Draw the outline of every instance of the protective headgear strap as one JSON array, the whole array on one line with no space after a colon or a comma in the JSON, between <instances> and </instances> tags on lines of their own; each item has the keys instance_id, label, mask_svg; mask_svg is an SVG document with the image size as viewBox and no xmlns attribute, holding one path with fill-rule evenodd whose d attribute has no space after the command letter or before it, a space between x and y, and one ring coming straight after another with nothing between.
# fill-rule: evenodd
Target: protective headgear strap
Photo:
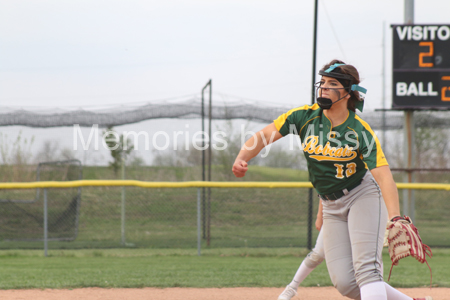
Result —
<instances>
[{"instance_id":1,"label":"protective headgear strap","mask_svg":"<svg viewBox=\"0 0 450 300\"><path fill-rule=\"evenodd\" d=\"M355 91L360 92L366 95L367 89L356 84L353 84L351 87L351 91ZM355 106L355 108L359 109L362 113L363 111L364 101L362 98L360 101L356 101Z\"/></svg>"},{"instance_id":2,"label":"protective headgear strap","mask_svg":"<svg viewBox=\"0 0 450 300\"><path fill-rule=\"evenodd\" d=\"M338 70L334 71L336 72L330 73L333 71L338 67L346 64L343 64L335 63L335 64L331 66L326 70L321 70L319 71L319 75L331 77L338 79L350 80L350 82L353 78L351 75L339 73L341 72Z\"/></svg>"},{"instance_id":3,"label":"protective headgear strap","mask_svg":"<svg viewBox=\"0 0 450 300\"><path fill-rule=\"evenodd\" d=\"M354 84L351 86L351 90L353 91L357 91L365 94L367 93L367 89L356 84Z\"/></svg>"}]
</instances>

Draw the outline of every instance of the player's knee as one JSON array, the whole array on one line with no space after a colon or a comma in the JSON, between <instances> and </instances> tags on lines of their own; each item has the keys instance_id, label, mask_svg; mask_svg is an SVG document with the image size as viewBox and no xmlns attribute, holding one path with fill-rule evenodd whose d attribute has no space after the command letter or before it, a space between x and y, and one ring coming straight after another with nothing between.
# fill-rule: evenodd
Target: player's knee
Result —
<instances>
[{"instance_id":1,"label":"player's knee","mask_svg":"<svg viewBox=\"0 0 450 300\"><path fill-rule=\"evenodd\" d=\"M345 276L343 276L336 280L335 279L334 285L341 295L351 298L351 299L360 300L360 290L354 278L345 278Z\"/></svg>"},{"instance_id":2,"label":"player's knee","mask_svg":"<svg viewBox=\"0 0 450 300\"><path fill-rule=\"evenodd\" d=\"M313 249L314 250L310 252L305 259L305 263L307 267L312 268L312 269L316 267L321 263L323 262L324 258L323 250L322 253L318 252Z\"/></svg>"},{"instance_id":3,"label":"player's knee","mask_svg":"<svg viewBox=\"0 0 450 300\"><path fill-rule=\"evenodd\" d=\"M360 290L358 286L356 285L352 286L336 286L336 287L340 293L342 295L349 298L357 300L360 300Z\"/></svg>"},{"instance_id":4,"label":"player's knee","mask_svg":"<svg viewBox=\"0 0 450 300\"><path fill-rule=\"evenodd\" d=\"M355 278L357 283L360 287L364 285L372 282L383 281L383 276L380 269L374 267L374 264L368 264L366 267L362 266L361 268L357 268L355 271Z\"/></svg>"}]
</instances>

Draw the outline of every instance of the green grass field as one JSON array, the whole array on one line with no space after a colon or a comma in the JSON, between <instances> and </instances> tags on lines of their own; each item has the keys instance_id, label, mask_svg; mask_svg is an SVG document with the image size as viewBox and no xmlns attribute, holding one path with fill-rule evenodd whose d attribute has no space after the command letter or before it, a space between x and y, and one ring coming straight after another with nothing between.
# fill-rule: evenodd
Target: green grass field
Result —
<instances>
[{"instance_id":1,"label":"green grass field","mask_svg":"<svg viewBox=\"0 0 450 300\"><path fill-rule=\"evenodd\" d=\"M49 257L43 257L43 251L32 250L0 251L0 289L51 288L101 287L108 288L122 287L126 288L135 287L281 287L289 283L308 250L304 249L281 248L255 249L218 249L204 250L202 256L197 256L196 249L121 249L99 250L52 250ZM430 276L427 266L419 263L413 259L407 258L402 260L398 266L394 267L393 274L389 283L396 287L416 287L429 286ZM433 258L429 260L433 273L433 287L450 287L450 249L435 249ZM323 262L302 284L302 286L330 286L331 282L327 272L326 266ZM386 279L390 266L389 256L384 252L384 265Z\"/></svg>"}]
</instances>

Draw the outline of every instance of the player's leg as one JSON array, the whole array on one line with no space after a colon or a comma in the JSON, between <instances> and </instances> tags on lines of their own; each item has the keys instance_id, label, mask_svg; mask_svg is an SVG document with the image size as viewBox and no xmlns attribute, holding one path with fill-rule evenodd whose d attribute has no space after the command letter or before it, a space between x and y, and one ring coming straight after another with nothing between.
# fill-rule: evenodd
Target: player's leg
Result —
<instances>
[{"instance_id":1,"label":"player's leg","mask_svg":"<svg viewBox=\"0 0 450 300\"><path fill-rule=\"evenodd\" d=\"M428 296L420 298L412 298L400 292L384 282L372 282L361 287L361 298L364 300L382 300L386 299L391 300L433 300L432 297Z\"/></svg>"},{"instance_id":2,"label":"player's leg","mask_svg":"<svg viewBox=\"0 0 450 300\"><path fill-rule=\"evenodd\" d=\"M341 199L334 201L323 201L324 220L323 231L324 247L327 267L332 283L342 295L354 299L360 299L360 291L355 279L352 258L352 252L347 221L346 217L347 205L345 199Z\"/></svg>"},{"instance_id":3,"label":"player's leg","mask_svg":"<svg viewBox=\"0 0 450 300\"><path fill-rule=\"evenodd\" d=\"M386 207L377 186L366 177L362 184L363 188L357 191L352 197L356 199L352 203L348 215L348 226L351 243L353 263L356 281L360 287L373 282L383 282L382 255L385 227L388 218Z\"/></svg>"},{"instance_id":4,"label":"player's leg","mask_svg":"<svg viewBox=\"0 0 450 300\"><path fill-rule=\"evenodd\" d=\"M388 298L384 286L383 275L382 252L384 239L385 227L388 218L387 214L387 210L379 188L371 176L369 171L358 188L353 194L350 200L351 204L348 215L348 227L352 250L352 258L356 281L361 290L361 300L384 300Z\"/></svg>"},{"instance_id":5,"label":"player's leg","mask_svg":"<svg viewBox=\"0 0 450 300\"><path fill-rule=\"evenodd\" d=\"M359 199L354 202L348 214L349 232L352 243L352 248L353 262L356 280L361 290L361 300L412 300L414 299L398 291L383 281L382 249L384 240L385 226L388 218L385 204L377 185L369 176L364 179L363 188L354 195ZM366 217L371 215L371 219Z\"/></svg>"},{"instance_id":6,"label":"player's leg","mask_svg":"<svg viewBox=\"0 0 450 300\"><path fill-rule=\"evenodd\" d=\"M325 258L323 246L323 235L322 231L320 231L316 241L315 247L312 250L305 258L296 273L292 281L289 285L296 289L297 289L301 282L309 275L311 271L315 269L318 265L322 263Z\"/></svg>"},{"instance_id":7,"label":"player's leg","mask_svg":"<svg viewBox=\"0 0 450 300\"><path fill-rule=\"evenodd\" d=\"M304 260L305 266L311 269L315 269L318 265L322 263L325 258L324 248L323 243L323 234L322 230L320 230L316 242L315 246L312 250L307 256Z\"/></svg>"},{"instance_id":8,"label":"player's leg","mask_svg":"<svg viewBox=\"0 0 450 300\"><path fill-rule=\"evenodd\" d=\"M324 260L323 238L323 234L321 229L317 238L315 246L309 254L305 258L302 262L295 275L292 281L288 284L283 292L279 295L278 300L289 300L296 295L297 290L302 281Z\"/></svg>"},{"instance_id":9,"label":"player's leg","mask_svg":"<svg viewBox=\"0 0 450 300\"><path fill-rule=\"evenodd\" d=\"M390 300L433 300L432 297L428 296L421 298L412 298L402 293L396 289L390 286L389 284L385 283L384 282L385 291L386 289L387 299Z\"/></svg>"}]
</instances>

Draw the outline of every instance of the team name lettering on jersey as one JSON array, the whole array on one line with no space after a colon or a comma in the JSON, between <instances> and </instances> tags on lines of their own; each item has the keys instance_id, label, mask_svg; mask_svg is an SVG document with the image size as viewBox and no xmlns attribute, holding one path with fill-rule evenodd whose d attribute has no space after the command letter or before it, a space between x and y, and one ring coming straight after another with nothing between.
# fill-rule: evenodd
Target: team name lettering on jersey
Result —
<instances>
[{"instance_id":1,"label":"team name lettering on jersey","mask_svg":"<svg viewBox=\"0 0 450 300\"><path fill-rule=\"evenodd\" d=\"M331 147L329 141L323 146L319 144L319 136L309 135L311 136L306 137L304 143L302 143L303 151L309 153L309 157L317 160L318 161L348 161L353 159L357 156L357 152L352 149L354 148L347 145L344 147Z\"/></svg>"}]
</instances>

